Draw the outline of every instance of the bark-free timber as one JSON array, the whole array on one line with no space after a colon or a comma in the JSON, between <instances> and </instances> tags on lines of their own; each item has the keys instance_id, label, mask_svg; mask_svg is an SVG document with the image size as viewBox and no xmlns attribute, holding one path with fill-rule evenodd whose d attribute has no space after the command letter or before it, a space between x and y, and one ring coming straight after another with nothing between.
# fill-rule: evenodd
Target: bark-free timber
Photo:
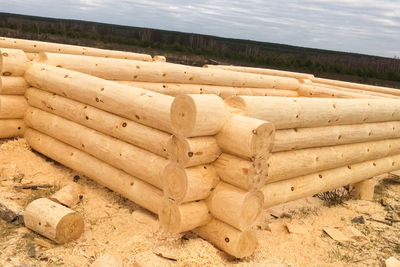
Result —
<instances>
[{"instance_id":1,"label":"bark-free timber","mask_svg":"<svg viewBox=\"0 0 400 267\"><path fill-rule=\"evenodd\" d=\"M223 152L232 154L249 159L266 159L268 156L272 148L274 136L274 124L256 119L238 115L233 115L225 124L216 136L217 142Z\"/></svg>"},{"instance_id":2,"label":"bark-free timber","mask_svg":"<svg viewBox=\"0 0 400 267\"><path fill-rule=\"evenodd\" d=\"M375 178L371 178L352 185L352 194L356 199L367 200L372 201L374 196L375 187L377 184L377 179Z\"/></svg>"},{"instance_id":3,"label":"bark-free timber","mask_svg":"<svg viewBox=\"0 0 400 267\"><path fill-rule=\"evenodd\" d=\"M298 150L274 153L268 159L269 166L267 183L270 183L298 176L300 176L324 170L335 168L349 164L353 164L375 159L386 157L391 155L400 154L400 139L390 139L388 140L374 141L362 143L347 144L343 145Z\"/></svg>"},{"instance_id":4,"label":"bark-free timber","mask_svg":"<svg viewBox=\"0 0 400 267\"><path fill-rule=\"evenodd\" d=\"M173 201L165 201L159 213L159 219L161 227L167 231L173 233L179 233L192 230L195 228L202 226L210 222L212 218L209 212L207 205L204 201L199 201L182 204L178 204Z\"/></svg>"},{"instance_id":5,"label":"bark-free timber","mask_svg":"<svg viewBox=\"0 0 400 267\"><path fill-rule=\"evenodd\" d=\"M385 173L400 169L400 154L383 158L350 165L303 176L298 177L265 185L262 189L264 196L264 206L269 207L305 197L312 196L315 194L335 189L345 185L357 183L375 176Z\"/></svg>"},{"instance_id":6,"label":"bark-free timber","mask_svg":"<svg viewBox=\"0 0 400 267\"><path fill-rule=\"evenodd\" d=\"M257 189L261 188L266 182L268 172L267 159L261 160L250 161L230 154L222 153L220 156L213 164L217 172L221 179L225 182L246 190Z\"/></svg>"},{"instance_id":7,"label":"bark-free timber","mask_svg":"<svg viewBox=\"0 0 400 267\"><path fill-rule=\"evenodd\" d=\"M0 37L0 47L20 49L26 52L34 53L47 52L51 52L63 54L71 54L91 56L107 57L112 58L131 59L148 61L152 61L152 57L149 55L122 51L118 51L102 49L72 45L63 44L30 40L12 38Z\"/></svg>"},{"instance_id":8,"label":"bark-free timber","mask_svg":"<svg viewBox=\"0 0 400 267\"><path fill-rule=\"evenodd\" d=\"M84 230L84 225L83 218L76 212L70 209L52 201L46 198L40 198L30 203L26 208L24 214L24 222L26 227L54 241L59 244L62 244L79 238Z\"/></svg>"},{"instance_id":9,"label":"bark-free timber","mask_svg":"<svg viewBox=\"0 0 400 267\"><path fill-rule=\"evenodd\" d=\"M25 96L5 95L0 95L0 119L19 119L23 118L25 112L27 107L27 103L24 97Z\"/></svg>"},{"instance_id":10,"label":"bark-free timber","mask_svg":"<svg viewBox=\"0 0 400 267\"><path fill-rule=\"evenodd\" d=\"M118 193L132 201L156 214L161 206L163 194L162 191L147 183L107 164L86 153L61 142L32 129L28 129L24 136L30 146L37 151L58 162L72 169L85 175L104 186Z\"/></svg>"},{"instance_id":11,"label":"bark-free timber","mask_svg":"<svg viewBox=\"0 0 400 267\"><path fill-rule=\"evenodd\" d=\"M88 105L63 97L41 90L33 88L29 88L25 95L29 105L43 110L80 124L134 145L166 158L168 157L167 148L167 144L170 139L171 135L167 133L118 116L113 114Z\"/></svg>"},{"instance_id":12,"label":"bark-free timber","mask_svg":"<svg viewBox=\"0 0 400 267\"><path fill-rule=\"evenodd\" d=\"M35 129L59 140L76 148L86 152L99 159L107 163L147 182L161 189L163 185L161 177L165 167L168 163L168 160L152 153L109 136L94 130L38 109L30 107L27 111L25 117L26 124Z\"/></svg>"},{"instance_id":13,"label":"bark-free timber","mask_svg":"<svg viewBox=\"0 0 400 267\"><path fill-rule=\"evenodd\" d=\"M166 57L164 56L157 55L153 57L153 61L160 62L166 62Z\"/></svg>"},{"instance_id":14,"label":"bark-free timber","mask_svg":"<svg viewBox=\"0 0 400 267\"><path fill-rule=\"evenodd\" d=\"M244 73L214 69L210 69L163 62L147 62L131 60L71 55L48 53L42 53L34 60L51 65L86 73L94 76L109 80L173 83L182 83L229 86L264 88L295 90L299 87L299 83L297 79L248 73Z\"/></svg>"},{"instance_id":15,"label":"bark-free timber","mask_svg":"<svg viewBox=\"0 0 400 267\"><path fill-rule=\"evenodd\" d=\"M79 203L80 199L81 187L77 184L68 184L55 193L51 196L48 198L51 200L68 207L73 208Z\"/></svg>"},{"instance_id":16,"label":"bark-free timber","mask_svg":"<svg viewBox=\"0 0 400 267\"><path fill-rule=\"evenodd\" d=\"M229 106L239 109L243 115L271 122L275 125L276 129L284 129L300 127L313 127L333 125L356 124L360 123L377 122L400 120L400 100L388 99L339 99L317 98L297 98L275 97L245 96L233 97L224 100Z\"/></svg>"},{"instance_id":17,"label":"bark-free timber","mask_svg":"<svg viewBox=\"0 0 400 267\"><path fill-rule=\"evenodd\" d=\"M25 123L21 120L13 119L0 119L0 139L5 138L22 137L26 129Z\"/></svg>"},{"instance_id":18,"label":"bark-free timber","mask_svg":"<svg viewBox=\"0 0 400 267\"><path fill-rule=\"evenodd\" d=\"M36 63L31 66L25 73L25 78L30 85L81 102L132 120L139 123L158 129L169 132L171 131L170 124L170 108L173 98L165 95L108 81L88 75L47 65Z\"/></svg>"},{"instance_id":19,"label":"bark-free timber","mask_svg":"<svg viewBox=\"0 0 400 267\"><path fill-rule=\"evenodd\" d=\"M336 89L330 88L323 86L319 86L311 84L302 84L298 90L299 95L302 96L308 97L327 98L356 98L375 99L384 98L380 96L376 96L355 92L350 92Z\"/></svg>"},{"instance_id":20,"label":"bark-free timber","mask_svg":"<svg viewBox=\"0 0 400 267\"><path fill-rule=\"evenodd\" d=\"M28 87L27 83L23 77L5 76L0 76L0 95L23 95Z\"/></svg>"},{"instance_id":21,"label":"bark-free timber","mask_svg":"<svg viewBox=\"0 0 400 267\"><path fill-rule=\"evenodd\" d=\"M14 49L0 48L0 72L2 76L23 76L27 68L31 65L31 61L27 58L25 54L22 50ZM1 44L0 47L2 47Z\"/></svg>"},{"instance_id":22,"label":"bark-free timber","mask_svg":"<svg viewBox=\"0 0 400 267\"><path fill-rule=\"evenodd\" d=\"M263 204L263 194L259 191L245 191L236 187L223 182L220 182L213 191L207 201L208 206L211 213L214 217L238 229L243 231L249 228L255 222L262 210Z\"/></svg>"},{"instance_id":23,"label":"bark-free timber","mask_svg":"<svg viewBox=\"0 0 400 267\"><path fill-rule=\"evenodd\" d=\"M205 225L195 229L193 231L201 237L207 240L220 249L233 256L237 258L243 258L252 255L258 245L256 234L253 230L248 230L243 232L238 230L235 228L216 219L212 219L212 221Z\"/></svg>"},{"instance_id":24,"label":"bark-free timber","mask_svg":"<svg viewBox=\"0 0 400 267\"><path fill-rule=\"evenodd\" d=\"M178 203L200 200L207 198L213 189L219 181L217 173L212 165L203 165L187 168L183 168L173 163L171 163L166 167L162 176L162 180L164 181L164 195L168 198L172 199Z\"/></svg>"},{"instance_id":25,"label":"bark-free timber","mask_svg":"<svg viewBox=\"0 0 400 267\"><path fill-rule=\"evenodd\" d=\"M395 138L400 138L400 121L389 121L391 122L371 123L348 125L341 125L324 127L289 129L276 131L275 135L274 146L272 151L275 152L299 149L315 147L319 147L336 145L356 143Z\"/></svg>"},{"instance_id":26,"label":"bark-free timber","mask_svg":"<svg viewBox=\"0 0 400 267\"><path fill-rule=\"evenodd\" d=\"M213 95L181 95L175 98L171 106L171 119L172 127L177 136L190 137L212 135L218 133L223 126L230 115L229 111L225 106L224 102L220 97Z\"/></svg>"},{"instance_id":27,"label":"bark-free timber","mask_svg":"<svg viewBox=\"0 0 400 267\"><path fill-rule=\"evenodd\" d=\"M181 166L186 167L190 167L210 163L216 160L222 153L219 147L215 138L210 136L203 137L183 138L179 138L173 135L168 143L167 148L169 155L169 160L175 162Z\"/></svg>"}]
</instances>

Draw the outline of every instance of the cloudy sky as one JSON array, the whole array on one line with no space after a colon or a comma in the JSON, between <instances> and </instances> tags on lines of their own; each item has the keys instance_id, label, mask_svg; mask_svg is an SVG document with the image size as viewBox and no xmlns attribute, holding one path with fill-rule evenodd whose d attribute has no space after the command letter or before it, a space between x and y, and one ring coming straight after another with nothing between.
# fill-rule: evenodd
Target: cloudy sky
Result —
<instances>
[{"instance_id":1,"label":"cloudy sky","mask_svg":"<svg viewBox=\"0 0 400 267\"><path fill-rule=\"evenodd\" d=\"M149 0L13 0L0 0L0 11L49 17L75 19L109 23L197 33L294 45L300 46L369 54L390 57L400 57L400 0L281 0L277 1L247 0L236 1L220 0L196 0L192 1L176 0L155 1Z\"/></svg>"}]
</instances>

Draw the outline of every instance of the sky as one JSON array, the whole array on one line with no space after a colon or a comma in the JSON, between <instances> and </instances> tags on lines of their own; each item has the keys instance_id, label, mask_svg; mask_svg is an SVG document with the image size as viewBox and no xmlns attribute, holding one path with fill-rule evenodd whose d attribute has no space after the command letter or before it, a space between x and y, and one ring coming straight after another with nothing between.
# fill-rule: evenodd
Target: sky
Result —
<instances>
[{"instance_id":1,"label":"sky","mask_svg":"<svg viewBox=\"0 0 400 267\"><path fill-rule=\"evenodd\" d=\"M251 0L233 1L225 0L196 0L192 1L178 0L153 1L149 0L124 0L118 1L106 0L0 0L0 12L5 12L58 18L75 19L125 25L212 35L224 37L246 39L332 50L400 58L400 0L285 0L273 1Z\"/></svg>"}]
</instances>

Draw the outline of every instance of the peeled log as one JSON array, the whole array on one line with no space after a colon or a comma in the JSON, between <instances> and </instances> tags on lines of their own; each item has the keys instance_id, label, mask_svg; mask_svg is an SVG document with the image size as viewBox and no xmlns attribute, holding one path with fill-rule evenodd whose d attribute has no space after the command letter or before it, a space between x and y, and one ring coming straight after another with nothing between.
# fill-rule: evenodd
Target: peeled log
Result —
<instances>
[{"instance_id":1,"label":"peeled log","mask_svg":"<svg viewBox=\"0 0 400 267\"><path fill-rule=\"evenodd\" d=\"M265 185L267 180L268 168L267 163L267 159L261 160L251 161L240 158L226 153L222 153L221 155L213 164L217 172L221 179L225 182L233 185L245 190L258 189Z\"/></svg>"},{"instance_id":2,"label":"peeled log","mask_svg":"<svg viewBox=\"0 0 400 267\"><path fill-rule=\"evenodd\" d=\"M331 169L350 164L353 164L375 159L386 157L392 155L400 154L400 139L389 139L391 140L374 141L362 143L348 144L336 146L313 148L291 151L272 153L268 160L269 165L268 178L267 182L270 183L298 176L300 176L324 170Z\"/></svg>"},{"instance_id":3,"label":"peeled log","mask_svg":"<svg viewBox=\"0 0 400 267\"><path fill-rule=\"evenodd\" d=\"M216 136L217 142L223 152L230 153L242 157L250 159L254 159L258 158L265 159L267 158L272 148L274 136L274 126L272 123L238 115L233 115L225 124Z\"/></svg>"},{"instance_id":4,"label":"peeled log","mask_svg":"<svg viewBox=\"0 0 400 267\"><path fill-rule=\"evenodd\" d=\"M276 97L244 96L239 97L232 97L225 100L228 106L239 109L243 115L271 122L275 125L276 129L284 129L300 127L313 127L333 125L356 124L360 123L377 122L400 120L400 101L387 98L385 99L339 99L317 98L298 98Z\"/></svg>"},{"instance_id":5,"label":"peeled log","mask_svg":"<svg viewBox=\"0 0 400 267\"><path fill-rule=\"evenodd\" d=\"M192 230L195 228L202 226L210 222L212 218L210 214L206 203L203 201L192 202L179 205L172 201L165 201L159 213L159 218L161 227L165 230L171 233L179 233Z\"/></svg>"},{"instance_id":6,"label":"peeled log","mask_svg":"<svg viewBox=\"0 0 400 267\"><path fill-rule=\"evenodd\" d=\"M187 168L182 168L175 164L171 163L166 167L162 176L164 183L164 195L168 198L172 199L178 203L188 202L205 199L210 195L212 190L219 181L217 173L212 165L203 165Z\"/></svg>"},{"instance_id":7,"label":"peeled log","mask_svg":"<svg viewBox=\"0 0 400 267\"><path fill-rule=\"evenodd\" d=\"M50 195L49 199L67 207L72 208L73 208L79 203L80 199L80 195L81 189L79 185L77 184L70 184L63 187L58 191L51 196Z\"/></svg>"},{"instance_id":8,"label":"peeled log","mask_svg":"<svg viewBox=\"0 0 400 267\"><path fill-rule=\"evenodd\" d=\"M167 133L141 124L99 109L76 101L34 88L29 88L25 95L29 105L59 116L69 120L80 124L134 145L166 158L168 157L167 148L167 144L170 139L171 135Z\"/></svg>"},{"instance_id":9,"label":"peeled log","mask_svg":"<svg viewBox=\"0 0 400 267\"><path fill-rule=\"evenodd\" d=\"M161 189L163 185L161 177L165 167L168 163L168 160L147 151L91 129L49 113L30 107L25 116L25 120L26 124L35 129L59 140L76 148L86 152L99 159L134 176L139 178Z\"/></svg>"},{"instance_id":10,"label":"peeled log","mask_svg":"<svg viewBox=\"0 0 400 267\"><path fill-rule=\"evenodd\" d=\"M356 92L349 92L341 90L320 86L309 84L302 84L298 90L299 95L302 96L306 97L327 98L356 98L375 99L379 99L384 97L364 94Z\"/></svg>"},{"instance_id":11,"label":"peeled log","mask_svg":"<svg viewBox=\"0 0 400 267\"><path fill-rule=\"evenodd\" d=\"M400 155L396 155L383 158L350 165L338 168L298 177L265 185L262 189L264 196L264 207L269 207L305 197L313 196L313 195L331 190L350 184L354 184L378 175L400 169Z\"/></svg>"},{"instance_id":12,"label":"peeled log","mask_svg":"<svg viewBox=\"0 0 400 267\"><path fill-rule=\"evenodd\" d=\"M31 65L31 61L27 58L23 50L14 49L0 48L0 71L2 76L23 76L25 72L30 65ZM2 47L1 44L0 47Z\"/></svg>"},{"instance_id":13,"label":"peeled log","mask_svg":"<svg viewBox=\"0 0 400 267\"><path fill-rule=\"evenodd\" d=\"M157 55L153 57L153 61L162 62L166 62L166 57L165 56L161 56Z\"/></svg>"},{"instance_id":14,"label":"peeled log","mask_svg":"<svg viewBox=\"0 0 400 267\"><path fill-rule=\"evenodd\" d=\"M221 182L215 188L210 196L207 200L208 207L212 215L218 219L242 231L243 231L251 227L261 213L263 205L263 194L259 191L245 191L229 184Z\"/></svg>"},{"instance_id":15,"label":"peeled log","mask_svg":"<svg viewBox=\"0 0 400 267\"><path fill-rule=\"evenodd\" d=\"M26 129L25 123L21 120L5 119L7 120L0 120L0 139L5 138L22 137Z\"/></svg>"},{"instance_id":16,"label":"peeled log","mask_svg":"<svg viewBox=\"0 0 400 267\"><path fill-rule=\"evenodd\" d=\"M239 87L270 88L275 89L296 90L299 86L297 79L273 76L245 73L214 69L210 69L163 62L147 62L131 60L71 55L48 53L42 53L34 60L47 64L81 72L105 79L112 80L152 82L173 83L181 83L215 85Z\"/></svg>"},{"instance_id":17,"label":"peeled log","mask_svg":"<svg viewBox=\"0 0 400 267\"><path fill-rule=\"evenodd\" d=\"M72 169L85 175L104 186L118 193L132 201L156 214L161 206L163 195L161 190L145 182L107 164L84 152L63 143L57 140L34 130L28 129L24 136L30 146L37 151L58 162Z\"/></svg>"},{"instance_id":18,"label":"peeled log","mask_svg":"<svg viewBox=\"0 0 400 267\"><path fill-rule=\"evenodd\" d=\"M219 132L231 114L229 112L225 105L224 101L220 97L213 95L181 95L175 98L171 106L171 121L174 131L178 136L189 137L213 135Z\"/></svg>"},{"instance_id":19,"label":"peeled log","mask_svg":"<svg viewBox=\"0 0 400 267\"><path fill-rule=\"evenodd\" d=\"M152 57L150 55L121 51L110 50L79 46L56 43L38 41L12 38L0 37L0 47L15 48L23 50L30 53L51 52L63 54L71 54L93 56L105 57L127 59L132 59L148 61L152 61Z\"/></svg>"},{"instance_id":20,"label":"peeled log","mask_svg":"<svg viewBox=\"0 0 400 267\"><path fill-rule=\"evenodd\" d=\"M400 121L391 121L389 122L348 125L342 125L325 127L290 129L276 131L274 143L273 152L292 150L315 147L319 147L355 143L395 138L400 138Z\"/></svg>"},{"instance_id":21,"label":"peeled log","mask_svg":"<svg viewBox=\"0 0 400 267\"><path fill-rule=\"evenodd\" d=\"M25 78L29 84L40 89L61 95L72 99L124 117L145 125L168 132L171 132L170 113L170 108L173 98L169 96L164 95L138 88L135 88L108 81L88 75L47 65L36 63L26 71Z\"/></svg>"},{"instance_id":22,"label":"peeled log","mask_svg":"<svg viewBox=\"0 0 400 267\"><path fill-rule=\"evenodd\" d=\"M54 202L46 198L40 198L30 203L26 208L24 214L24 222L26 227L54 241L59 244L62 244L79 238L84 230L84 225L83 218L76 212L68 208Z\"/></svg>"},{"instance_id":23,"label":"peeled log","mask_svg":"<svg viewBox=\"0 0 400 267\"><path fill-rule=\"evenodd\" d=\"M23 118L27 107L27 103L24 97L25 96L4 95L0 95L0 119L19 119Z\"/></svg>"},{"instance_id":24,"label":"peeled log","mask_svg":"<svg viewBox=\"0 0 400 267\"><path fill-rule=\"evenodd\" d=\"M223 65L205 65L202 67L208 68L212 68L228 70L240 72L254 73L259 74L273 75L274 76L289 77L299 79L310 79L314 77L314 75L310 74L294 72L278 70L273 69L259 68L241 66Z\"/></svg>"},{"instance_id":25,"label":"peeled log","mask_svg":"<svg viewBox=\"0 0 400 267\"><path fill-rule=\"evenodd\" d=\"M0 76L0 95L23 95L29 86L23 77L4 76Z\"/></svg>"},{"instance_id":26,"label":"peeled log","mask_svg":"<svg viewBox=\"0 0 400 267\"><path fill-rule=\"evenodd\" d=\"M243 258L252 255L258 245L256 234L254 230L250 230L242 232L216 219L212 219L212 221L205 225L195 229L193 231L201 237L207 240L220 249L233 256L237 258Z\"/></svg>"},{"instance_id":27,"label":"peeled log","mask_svg":"<svg viewBox=\"0 0 400 267\"><path fill-rule=\"evenodd\" d=\"M185 167L190 167L210 163L216 160L220 155L222 153L216 141L215 137L208 136L206 137L180 138L172 136L168 144L167 148L170 160L177 163L179 165Z\"/></svg>"}]
</instances>

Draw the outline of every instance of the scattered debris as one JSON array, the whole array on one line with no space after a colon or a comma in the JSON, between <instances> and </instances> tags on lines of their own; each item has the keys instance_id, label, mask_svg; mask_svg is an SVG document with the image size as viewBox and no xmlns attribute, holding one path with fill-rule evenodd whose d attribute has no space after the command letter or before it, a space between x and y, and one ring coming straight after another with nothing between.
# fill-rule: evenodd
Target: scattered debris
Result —
<instances>
[{"instance_id":1,"label":"scattered debris","mask_svg":"<svg viewBox=\"0 0 400 267\"><path fill-rule=\"evenodd\" d=\"M391 257L385 260L386 267L400 267L400 261L398 259L394 257Z\"/></svg>"},{"instance_id":2,"label":"scattered debris","mask_svg":"<svg viewBox=\"0 0 400 267\"><path fill-rule=\"evenodd\" d=\"M0 218L4 220L9 223L15 222L18 224L22 224L24 223L23 216L23 211L22 207L21 207L13 201L3 198L0 195Z\"/></svg>"},{"instance_id":3,"label":"scattered debris","mask_svg":"<svg viewBox=\"0 0 400 267\"><path fill-rule=\"evenodd\" d=\"M121 257L117 255L105 254L101 256L90 266L93 267L123 267L124 265Z\"/></svg>"},{"instance_id":4,"label":"scattered debris","mask_svg":"<svg viewBox=\"0 0 400 267\"><path fill-rule=\"evenodd\" d=\"M365 220L363 216L357 216L359 217L354 217L351 221L352 223L365 224Z\"/></svg>"},{"instance_id":5,"label":"scattered debris","mask_svg":"<svg viewBox=\"0 0 400 267\"><path fill-rule=\"evenodd\" d=\"M333 239L339 242L346 242L352 240L344 234L339 230L333 227L324 227L323 230L325 233Z\"/></svg>"},{"instance_id":6,"label":"scattered debris","mask_svg":"<svg viewBox=\"0 0 400 267\"><path fill-rule=\"evenodd\" d=\"M289 233L294 234L307 234L308 232L304 224L302 224L293 222L291 223L286 223L286 225L285 225Z\"/></svg>"}]
</instances>

